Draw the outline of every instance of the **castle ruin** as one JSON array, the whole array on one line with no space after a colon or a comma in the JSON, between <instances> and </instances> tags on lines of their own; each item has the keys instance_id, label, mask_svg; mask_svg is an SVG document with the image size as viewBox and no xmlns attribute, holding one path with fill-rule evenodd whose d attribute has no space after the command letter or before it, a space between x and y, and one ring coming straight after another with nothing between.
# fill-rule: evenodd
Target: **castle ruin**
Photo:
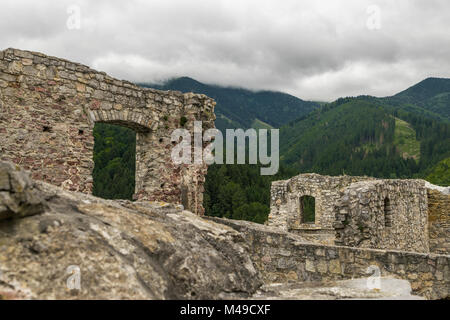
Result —
<instances>
[{"instance_id":1,"label":"castle ruin","mask_svg":"<svg viewBox=\"0 0 450 320\"><path fill-rule=\"evenodd\" d=\"M71 222L52 224L57 232L41 232L39 227L32 229L40 234L34 237L52 244L59 257L68 256L59 254L66 243L75 245L69 252L79 253L84 258L93 247L91 243L78 252L79 243L67 240L70 228L76 228L84 216L94 215L96 222L102 214L107 218L102 228L125 227L126 239L135 243L142 233L153 235L143 238L148 248L159 242L169 249L173 239L180 235L180 229L174 228L183 222L187 226L179 239L196 238L188 230L207 232L213 247L229 253L231 265L248 267L253 274L260 273L266 283L298 281L331 281L366 277L369 269L377 266L381 274L409 280L414 292L432 299L448 298L450 279L450 196L447 189L443 190L422 180L397 180L342 176L332 177L313 174L302 174L287 180L273 182L271 190L271 208L268 224L271 228L248 222L214 218L220 225L212 225L198 217L188 219L181 207L171 208L155 221L149 213L160 209L147 209L148 203L115 202L113 211L110 203L90 203L95 198L82 194L70 196L70 201L79 200L78 211L72 210L72 201L60 212L48 210L47 216L36 216L35 224L47 228L43 220L54 216ZM193 120L201 120L203 131L214 127L214 101L204 95L142 88L125 81L120 81L83 65L33 52L9 49L0 52L0 160L10 161L30 171L33 178L73 191L88 193L92 192L93 149L94 145L93 128L97 121L125 126L136 131L136 200L155 200L182 204L188 210L203 216L203 187L206 164L176 165L171 161L170 152L174 143L170 138L172 131L180 126L193 131ZM45 202L52 202L54 189L42 182L32 186L12 164L3 164L0 168L1 187L0 220L41 214L30 210L33 206L44 212ZM6 240L2 246L8 253L2 263L10 262L10 248L25 249L18 254L20 266L47 266L23 262L28 244L6 233ZM251 263L235 262L234 258L247 258L244 249L236 250L234 242L218 245L213 244L223 240L223 223L238 231L231 239L246 243ZM157 232L161 227L162 216L176 220L172 227L173 237ZM22 271L15 266L8 269L8 275L24 284ZM45 269L51 282L64 272ZM35 243L30 254L34 262L41 247ZM205 240L193 239L195 247L204 249ZM32 199L33 190L45 193L45 198ZM131 219L130 208L142 210L135 218ZM92 224L95 236L102 235L97 224ZM174 247L184 254L193 247ZM195 263L215 261L211 259L197 259ZM98 247L94 247L96 254L104 254L103 250ZM83 231L92 228L91 224L82 225ZM59 194L60 199L68 200L69 195ZM61 237L57 246L54 240L57 235ZM82 212L75 223L72 218ZM41 274L30 272L27 277ZM215 251L205 250L205 256ZM198 268L190 274L197 275ZM254 279L247 275L245 281ZM184 245L191 241L179 241Z\"/></svg>"},{"instance_id":2,"label":"castle ruin","mask_svg":"<svg viewBox=\"0 0 450 320\"><path fill-rule=\"evenodd\" d=\"M297 233L312 241L322 243L364 248L387 249L426 253L433 252L446 254L450 253L450 195L437 189L423 180L378 179L366 177L356 177L344 176L334 177L315 174L302 174L287 180L273 182L271 190L271 208L268 225L277 227L289 232ZM314 197L314 221L305 221L305 210L302 204L304 197Z\"/></svg>"},{"instance_id":3,"label":"castle ruin","mask_svg":"<svg viewBox=\"0 0 450 320\"><path fill-rule=\"evenodd\" d=\"M202 206L204 177L207 170L206 164L176 165L171 161L170 155L174 142L169 138L175 128L184 127L192 132L195 119L202 121L203 131L214 127L214 101L205 95L143 88L128 82L115 79L102 72L95 71L86 66L39 53L14 49L0 50L0 160L11 161L32 172L32 177L74 191L88 193L92 192L93 151L94 145L93 128L96 121L120 125L133 129L136 133L136 150L135 199L158 200L183 204L185 208L200 215L205 212Z\"/></svg>"}]
</instances>

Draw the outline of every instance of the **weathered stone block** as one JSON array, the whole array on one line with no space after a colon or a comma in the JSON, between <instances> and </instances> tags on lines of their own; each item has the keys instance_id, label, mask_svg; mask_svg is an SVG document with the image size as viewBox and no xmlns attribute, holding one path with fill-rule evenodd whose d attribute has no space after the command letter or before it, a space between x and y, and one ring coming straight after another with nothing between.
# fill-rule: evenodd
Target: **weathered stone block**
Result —
<instances>
[{"instance_id":1,"label":"weathered stone block","mask_svg":"<svg viewBox=\"0 0 450 320\"><path fill-rule=\"evenodd\" d=\"M314 263L314 261L307 259L305 262L305 270L310 272L314 272L316 271Z\"/></svg>"},{"instance_id":2,"label":"weathered stone block","mask_svg":"<svg viewBox=\"0 0 450 320\"><path fill-rule=\"evenodd\" d=\"M340 261L336 259L337 260L333 260L329 261L329 271L332 273L336 274L340 274L342 272L341 267Z\"/></svg>"},{"instance_id":3,"label":"weathered stone block","mask_svg":"<svg viewBox=\"0 0 450 320\"><path fill-rule=\"evenodd\" d=\"M328 269L327 263L326 262L321 260L321 261L318 262L316 266L318 272L321 273L327 273Z\"/></svg>"},{"instance_id":4,"label":"weathered stone block","mask_svg":"<svg viewBox=\"0 0 450 320\"><path fill-rule=\"evenodd\" d=\"M1 79L7 82L15 82L17 78L16 76L11 74L7 73L0 72L0 79Z\"/></svg>"},{"instance_id":5,"label":"weathered stone block","mask_svg":"<svg viewBox=\"0 0 450 320\"><path fill-rule=\"evenodd\" d=\"M298 276L296 272L292 271L291 271L287 273L286 278L289 282L289 280L294 281L298 281Z\"/></svg>"}]
</instances>

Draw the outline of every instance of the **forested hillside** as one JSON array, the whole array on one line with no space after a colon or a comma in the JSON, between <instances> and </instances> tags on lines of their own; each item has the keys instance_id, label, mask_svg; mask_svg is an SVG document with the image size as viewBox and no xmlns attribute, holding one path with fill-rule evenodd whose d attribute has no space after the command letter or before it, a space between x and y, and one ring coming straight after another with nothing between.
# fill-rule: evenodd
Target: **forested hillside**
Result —
<instances>
[{"instance_id":1,"label":"forested hillside","mask_svg":"<svg viewBox=\"0 0 450 320\"><path fill-rule=\"evenodd\" d=\"M418 107L422 108L428 112L428 115L436 115L444 120L450 121L450 79L440 78L428 78L415 85L391 97L383 98L387 103L396 106L405 108L409 107L411 108ZM416 111L420 111L417 108Z\"/></svg>"},{"instance_id":2,"label":"forested hillside","mask_svg":"<svg viewBox=\"0 0 450 320\"><path fill-rule=\"evenodd\" d=\"M228 128L246 128L258 126L258 120L273 127L279 127L291 120L306 114L320 106L316 103L302 100L293 96L284 93L268 91L254 91L238 88L231 88L204 84L187 77L182 77L171 80L162 85L148 84L141 84L141 86L147 87L151 87L163 90L175 90L183 92L193 92L205 94L214 99L217 104L215 108L216 118L216 127L221 130Z\"/></svg>"},{"instance_id":3,"label":"forested hillside","mask_svg":"<svg viewBox=\"0 0 450 320\"><path fill-rule=\"evenodd\" d=\"M213 165L208 168L208 173L205 185L204 204L205 210L207 215L252 221L262 223L266 222L270 207L270 187L272 181L280 180L289 178L295 174L295 170L289 169L282 166L277 174L273 176L260 176L260 165Z\"/></svg>"},{"instance_id":4,"label":"forested hillside","mask_svg":"<svg viewBox=\"0 0 450 320\"><path fill-rule=\"evenodd\" d=\"M365 175L388 178L406 178L417 177L428 168L449 155L450 151L450 124L425 117L381 104L371 99L367 100L363 97L341 99L281 128L280 139L280 149L281 159L284 164L294 168L300 172L314 172L332 175L346 174L353 175Z\"/></svg>"},{"instance_id":5,"label":"forested hillside","mask_svg":"<svg viewBox=\"0 0 450 320\"><path fill-rule=\"evenodd\" d=\"M450 158L446 158L431 168L430 168L429 172L426 177L426 180L434 184L440 185L443 186L450 186Z\"/></svg>"},{"instance_id":6,"label":"forested hillside","mask_svg":"<svg viewBox=\"0 0 450 320\"><path fill-rule=\"evenodd\" d=\"M450 106L448 99L449 79L428 79L392 97L380 98L365 96L350 98L341 98L332 103L313 104L282 93L268 92L254 92L242 89L223 88L205 85L188 78L179 78L159 88L205 93L218 101L216 126L220 128L248 127L261 128L280 127L280 145L281 165L279 173L274 176L260 176L260 165L213 165L209 167L205 185L204 204L207 215L249 220L261 223L267 219L270 199L270 186L272 181L287 178L299 173L310 172L333 175L365 175L387 178L425 178L434 184L450 185L450 124L448 117ZM106 198L120 198L131 199L134 190L135 142L135 133L129 129L97 123L94 130L95 144L94 194Z\"/></svg>"}]
</instances>

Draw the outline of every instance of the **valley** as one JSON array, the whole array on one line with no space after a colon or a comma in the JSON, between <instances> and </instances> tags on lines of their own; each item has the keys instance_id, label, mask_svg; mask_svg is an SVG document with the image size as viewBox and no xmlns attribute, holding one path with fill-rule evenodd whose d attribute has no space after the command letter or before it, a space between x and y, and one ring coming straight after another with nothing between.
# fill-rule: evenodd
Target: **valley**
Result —
<instances>
[{"instance_id":1,"label":"valley","mask_svg":"<svg viewBox=\"0 0 450 320\"><path fill-rule=\"evenodd\" d=\"M262 223L266 220L269 210L269 189L272 181L288 178L299 173L313 172L328 175L364 175L382 178L424 178L432 183L444 186L450 185L450 137L449 102L450 79L429 78L391 97L381 98L366 96L340 98L330 103L308 102L280 92L256 92L239 88L230 88L204 84L190 78L184 77L171 80L161 85L142 85L164 90L192 91L206 94L216 100L216 127L223 131L228 128L280 129L280 171L274 176L259 176L260 165L210 165L205 184L204 204L207 215L247 220ZM94 174L94 194L111 198L119 197L131 199L134 177L132 143L126 149L121 141L133 141L134 132L113 126L107 129L99 127L103 134L94 134L101 147L97 148ZM132 190L127 192L123 190L107 191L108 184Z\"/></svg>"}]
</instances>

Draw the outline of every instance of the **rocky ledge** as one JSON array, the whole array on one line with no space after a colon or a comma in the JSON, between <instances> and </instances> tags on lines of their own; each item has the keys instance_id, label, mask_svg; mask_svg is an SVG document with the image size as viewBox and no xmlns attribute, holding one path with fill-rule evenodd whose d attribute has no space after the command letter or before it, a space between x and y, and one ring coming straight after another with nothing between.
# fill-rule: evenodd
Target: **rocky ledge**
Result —
<instances>
[{"instance_id":1,"label":"rocky ledge","mask_svg":"<svg viewBox=\"0 0 450 320\"><path fill-rule=\"evenodd\" d=\"M249 258L248 248L241 234L229 227L205 220L175 205L164 203L110 201L79 193L68 192L46 183L31 181L28 174L13 164L0 163L0 299L209 299L224 299L228 297L250 297L263 283Z\"/></svg>"},{"instance_id":2,"label":"rocky ledge","mask_svg":"<svg viewBox=\"0 0 450 320\"><path fill-rule=\"evenodd\" d=\"M70 192L43 182L32 181L27 173L14 164L0 162L0 299L353 299L414 299L419 297L410 295L411 287L406 280L392 279L382 280L389 285L382 291L366 290L366 279L344 280L364 276L366 267L365 263L356 264L348 276L347 269L337 272L337 267L346 264L346 260L338 261L337 253L343 259L355 258L364 262L362 254L369 260L377 259L381 252L360 252L353 248L328 247L311 243L298 236L276 229L248 222L219 219L204 219L185 210L179 205L157 202L106 200L80 193ZM432 262L442 266L444 282L427 281L438 288L447 284L448 274L447 256L429 258L412 254L419 269ZM391 289L397 287L405 288L400 291ZM446 292L436 297L446 297Z\"/></svg>"}]
</instances>

